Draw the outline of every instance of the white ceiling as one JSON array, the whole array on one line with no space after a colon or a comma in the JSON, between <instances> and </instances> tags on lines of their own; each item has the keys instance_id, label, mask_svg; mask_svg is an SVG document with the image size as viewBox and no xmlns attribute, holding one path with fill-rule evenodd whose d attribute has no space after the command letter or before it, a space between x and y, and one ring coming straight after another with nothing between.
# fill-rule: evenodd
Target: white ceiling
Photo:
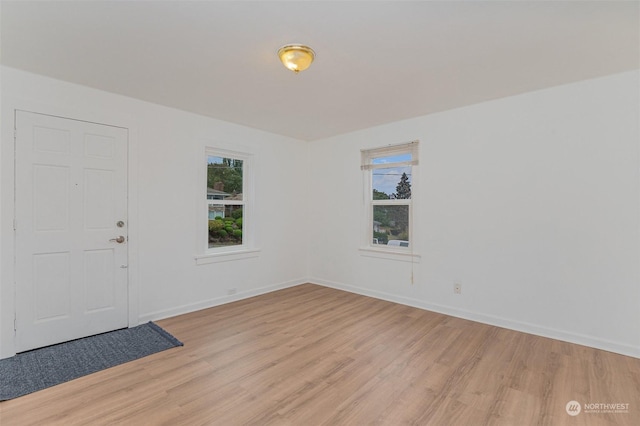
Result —
<instances>
[{"instance_id":1,"label":"white ceiling","mask_svg":"<svg viewBox=\"0 0 640 426\"><path fill-rule=\"evenodd\" d=\"M359 129L570 82L640 68L639 2L547 1L425 1L421 2L325 1L274 2L221 1L2 1L1 5L1 61L4 65L304 140L315 140ZM295 42L308 44L318 53L315 63L298 76L281 66L275 52L282 45Z\"/></svg>"}]
</instances>

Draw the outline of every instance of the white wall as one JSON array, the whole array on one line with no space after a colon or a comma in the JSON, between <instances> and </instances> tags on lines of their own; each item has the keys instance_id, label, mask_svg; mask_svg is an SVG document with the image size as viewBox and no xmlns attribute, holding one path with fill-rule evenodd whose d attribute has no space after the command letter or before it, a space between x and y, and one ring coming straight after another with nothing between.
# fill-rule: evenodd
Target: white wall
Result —
<instances>
[{"instance_id":1,"label":"white wall","mask_svg":"<svg viewBox=\"0 0 640 426\"><path fill-rule=\"evenodd\" d=\"M640 289L639 72L631 72L535 92L373 128L308 144L280 136L2 67L0 175L0 357L13 355L13 112L16 108L129 127L131 145L131 248L134 253L130 274L139 302L132 310L139 321L156 319L307 281L332 286L412 305L640 357ZM261 251L257 258L196 266L199 169L205 145L249 152L256 156L256 238ZM360 149L405 142L421 139L419 175L413 191L417 236L411 245L422 257L417 264L361 256L363 213ZM462 282L462 295L453 295L453 280ZM238 288L236 296L227 296L227 288Z\"/></svg>"},{"instance_id":2,"label":"white wall","mask_svg":"<svg viewBox=\"0 0 640 426\"><path fill-rule=\"evenodd\" d=\"M639 90L639 72L628 72L489 102L373 128L310 143L310 206L309 275L313 282L498 325L640 357L640 279ZM421 139L419 175L413 189L417 235L412 248L422 256L418 264L366 257L359 250L363 224L362 173L359 169L360 150L414 140ZM454 295L452 286L457 279L462 283L462 295Z\"/></svg>"},{"instance_id":3,"label":"white wall","mask_svg":"<svg viewBox=\"0 0 640 426\"><path fill-rule=\"evenodd\" d=\"M131 311L141 322L173 315L304 282L306 278L306 219L302 213L306 207L306 163L307 143L96 90L43 77L4 67L2 71L2 128L0 152L0 254L0 358L13 355L14 278L13 273L13 113L16 108L130 128L130 201L134 215L130 219L130 249L134 254L130 263L130 283L137 293L138 302ZM258 257L228 262L196 265L195 257L199 251L197 224L203 196L202 170L206 145L250 153L255 156L256 242L260 250ZM227 295L230 288L238 289L234 296Z\"/></svg>"}]
</instances>

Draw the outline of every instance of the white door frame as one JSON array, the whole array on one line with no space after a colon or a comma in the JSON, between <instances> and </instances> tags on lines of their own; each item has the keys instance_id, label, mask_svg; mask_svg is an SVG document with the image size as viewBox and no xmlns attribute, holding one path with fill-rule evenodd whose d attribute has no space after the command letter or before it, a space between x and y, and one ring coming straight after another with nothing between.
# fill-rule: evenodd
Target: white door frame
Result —
<instances>
[{"instance_id":1,"label":"white door frame","mask_svg":"<svg viewBox=\"0 0 640 426\"><path fill-rule=\"evenodd\" d=\"M15 252L15 234L13 227L15 216L15 123L17 111L22 111L124 128L128 130L128 144L127 187L128 197L127 210L129 226L128 231L128 266L127 270L128 288L128 327L139 325L138 292L138 235L139 231L137 179L138 166L137 127L130 118L114 111L89 111L72 108L56 107L22 100L10 99L4 104L14 106L8 110L4 108L0 112L0 121L4 123L0 130L0 176L1 180L0 189L2 200L0 207L0 255L0 359L15 356L15 332L14 321L16 313Z\"/></svg>"}]
</instances>

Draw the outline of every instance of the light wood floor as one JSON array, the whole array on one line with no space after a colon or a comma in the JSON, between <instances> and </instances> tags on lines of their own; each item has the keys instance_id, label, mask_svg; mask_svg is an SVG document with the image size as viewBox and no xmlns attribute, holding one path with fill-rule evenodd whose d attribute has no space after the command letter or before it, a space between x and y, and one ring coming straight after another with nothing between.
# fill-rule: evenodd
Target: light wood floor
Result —
<instances>
[{"instance_id":1,"label":"light wood floor","mask_svg":"<svg viewBox=\"0 0 640 426\"><path fill-rule=\"evenodd\" d=\"M640 360L598 350L494 327L323 287L308 284L157 322L186 344L179 347L17 399L0 403L0 425L80 424L255 425L402 425L640 425ZM583 413L571 418L564 408L571 399L583 403L629 403L629 413Z\"/></svg>"}]
</instances>

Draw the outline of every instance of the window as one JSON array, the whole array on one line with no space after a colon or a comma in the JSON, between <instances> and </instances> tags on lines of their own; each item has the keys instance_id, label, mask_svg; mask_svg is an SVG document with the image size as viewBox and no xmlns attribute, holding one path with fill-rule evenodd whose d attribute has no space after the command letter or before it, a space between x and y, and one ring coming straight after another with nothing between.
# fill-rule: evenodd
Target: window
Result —
<instances>
[{"instance_id":1,"label":"window","mask_svg":"<svg viewBox=\"0 0 640 426\"><path fill-rule=\"evenodd\" d=\"M247 187L247 176L248 156L236 153L208 150L206 155L207 167L206 185L207 233L207 251L211 253L232 250L237 250L246 247L246 233Z\"/></svg>"},{"instance_id":2,"label":"window","mask_svg":"<svg viewBox=\"0 0 640 426\"><path fill-rule=\"evenodd\" d=\"M366 245L373 248L397 250L404 250L411 247L413 235L412 214L412 198L414 166L418 164L418 140L410 143L362 151L362 169L365 173L365 200L368 212L368 220L365 231Z\"/></svg>"}]
</instances>

